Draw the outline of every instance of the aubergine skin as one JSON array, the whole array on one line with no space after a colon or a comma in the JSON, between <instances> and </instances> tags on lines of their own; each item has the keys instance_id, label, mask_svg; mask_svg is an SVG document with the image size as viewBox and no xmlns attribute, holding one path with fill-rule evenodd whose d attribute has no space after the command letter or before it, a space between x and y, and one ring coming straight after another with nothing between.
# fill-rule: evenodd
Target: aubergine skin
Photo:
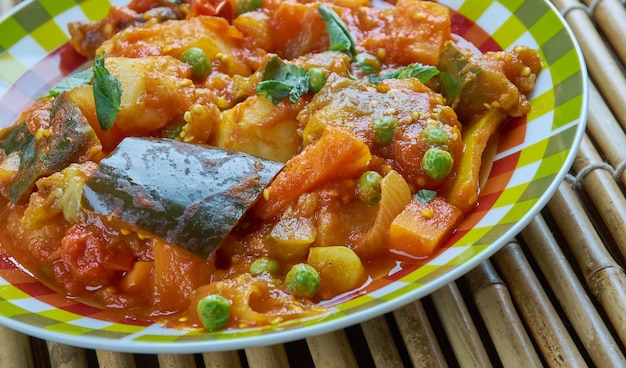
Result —
<instances>
[{"instance_id":1,"label":"aubergine skin","mask_svg":"<svg viewBox=\"0 0 626 368\"><path fill-rule=\"evenodd\" d=\"M110 156L102 160L97 168L87 181L83 189L82 204L84 208L129 225L137 231L161 238L207 260L212 255L250 207L254 204L267 185L284 166L280 163L263 159L240 152L230 151L208 146L185 143L168 139L130 138L124 139Z\"/></svg>"},{"instance_id":2,"label":"aubergine skin","mask_svg":"<svg viewBox=\"0 0 626 368\"><path fill-rule=\"evenodd\" d=\"M13 152L19 153L20 158L19 169L8 184L0 189L0 193L15 203L26 201L33 190L37 179L62 170L72 163L84 163L101 150L101 144L96 134L79 108L67 93L61 93L52 104L50 114L50 125L46 133L37 138L30 132L26 123L22 122L1 132L0 147L6 157Z\"/></svg>"}]
</instances>

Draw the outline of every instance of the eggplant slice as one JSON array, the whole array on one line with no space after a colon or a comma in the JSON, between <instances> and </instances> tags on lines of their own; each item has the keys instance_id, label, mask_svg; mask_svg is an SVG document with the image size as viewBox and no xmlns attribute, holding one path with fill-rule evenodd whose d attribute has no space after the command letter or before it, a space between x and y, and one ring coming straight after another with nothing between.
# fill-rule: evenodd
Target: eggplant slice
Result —
<instances>
[{"instance_id":1,"label":"eggplant slice","mask_svg":"<svg viewBox=\"0 0 626 368\"><path fill-rule=\"evenodd\" d=\"M237 224L244 214L256 201L267 185L282 168L283 164L242 153L166 139L140 138L125 138L110 156L102 160L94 173L87 181L83 190L82 205L86 209L130 225L134 230L159 237L202 258L208 259Z\"/></svg>"}]
</instances>

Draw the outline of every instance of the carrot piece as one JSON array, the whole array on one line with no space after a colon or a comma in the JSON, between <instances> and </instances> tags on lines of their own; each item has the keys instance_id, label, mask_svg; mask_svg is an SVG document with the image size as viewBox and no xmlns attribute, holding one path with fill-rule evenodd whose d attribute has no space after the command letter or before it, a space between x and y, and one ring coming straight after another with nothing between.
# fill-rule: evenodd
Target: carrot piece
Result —
<instances>
[{"instance_id":1,"label":"carrot piece","mask_svg":"<svg viewBox=\"0 0 626 368\"><path fill-rule=\"evenodd\" d=\"M332 180L351 177L360 173L368 164L371 158L371 154L367 145L352 134L339 128L328 126L318 140L304 148L300 153L289 160L284 168L266 189L254 208L255 213L264 220L269 220L279 213L291 202L303 194L324 183Z\"/></svg>"},{"instance_id":2,"label":"carrot piece","mask_svg":"<svg viewBox=\"0 0 626 368\"><path fill-rule=\"evenodd\" d=\"M388 247L392 250L416 257L425 257L431 255L439 245L443 243L454 229L464 213L455 206L447 202L441 197L437 197L425 204L421 204L417 199L412 199L405 209L393 220L389 229Z\"/></svg>"},{"instance_id":3,"label":"carrot piece","mask_svg":"<svg viewBox=\"0 0 626 368\"><path fill-rule=\"evenodd\" d=\"M480 172L483 153L491 137L506 117L505 113L500 109L491 109L484 114L463 132L463 141L465 145L465 150L461 159L457 167L455 176L445 188L446 197L447 201L455 205L465 212L469 210L477 201L480 188Z\"/></svg>"},{"instance_id":4,"label":"carrot piece","mask_svg":"<svg viewBox=\"0 0 626 368\"><path fill-rule=\"evenodd\" d=\"M446 40L451 39L451 22L449 8L435 2L407 0L399 0L395 8L391 43L395 46L392 52L394 60L406 64L418 61L424 64L436 65Z\"/></svg>"},{"instance_id":5,"label":"carrot piece","mask_svg":"<svg viewBox=\"0 0 626 368\"><path fill-rule=\"evenodd\" d=\"M155 305L159 305L159 308L164 311L176 311L186 309L189 303L189 299L192 293L201 286L209 283L213 268L208 260L206 261L177 246L170 245L162 241L155 239L152 244L154 259L153 273L154 277L154 289Z\"/></svg>"}]
</instances>

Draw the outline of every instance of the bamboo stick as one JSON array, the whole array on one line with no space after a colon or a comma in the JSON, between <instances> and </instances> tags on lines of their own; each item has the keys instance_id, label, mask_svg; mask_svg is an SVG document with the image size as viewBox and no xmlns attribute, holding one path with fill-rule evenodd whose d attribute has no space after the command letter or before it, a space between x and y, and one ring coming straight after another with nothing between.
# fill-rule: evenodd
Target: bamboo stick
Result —
<instances>
[{"instance_id":1,"label":"bamboo stick","mask_svg":"<svg viewBox=\"0 0 626 368\"><path fill-rule=\"evenodd\" d=\"M258 347L245 349L245 353L247 358L249 368L285 368L289 367L289 363L284 345L280 344L275 345Z\"/></svg>"},{"instance_id":2,"label":"bamboo stick","mask_svg":"<svg viewBox=\"0 0 626 368\"><path fill-rule=\"evenodd\" d=\"M421 302L417 301L392 312L410 358L414 366L433 367L447 367L447 363L442 353L435 335L432 329L430 322Z\"/></svg>"},{"instance_id":3,"label":"bamboo stick","mask_svg":"<svg viewBox=\"0 0 626 368\"><path fill-rule=\"evenodd\" d=\"M384 316L382 316L363 322L360 326L364 335L373 360L377 368L394 368L402 365L402 361L399 353L395 345L393 337Z\"/></svg>"},{"instance_id":4,"label":"bamboo stick","mask_svg":"<svg viewBox=\"0 0 626 368\"><path fill-rule=\"evenodd\" d=\"M541 367L542 364L522 323L515 310L508 289L489 261L485 261L466 275L476 305L490 335L501 361L509 366L522 367Z\"/></svg>"},{"instance_id":5,"label":"bamboo stick","mask_svg":"<svg viewBox=\"0 0 626 368\"><path fill-rule=\"evenodd\" d=\"M335 367L358 367L357 363L349 343L345 334L344 330L339 330L334 332L310 337L306 339L312 358L316 367L332 368Z\"/></svg>"},{"instance_id":6,"label":"bamboo stick","mask_svg":"<svg viewBox=\"0 0 626 368\"><path fill-rule=\"evenodd\" d=\"M626 201L617 183L609 171L598 169L593 169L581 178L583 186L613 238L622 255L626 256ZM604 163L587 136L585 136L582 141L573 166L576 171L580 172L590 167L597 167Z\"/></svg>"},{"instance_id":7,"label":"bamboo stick","mask_svg":"<svg viewBox=\"0 0 626 368\"><path fill-rule=\"evenodd\" d=\"M78 368L87 367L87 359L86 352L84 349L71 346L50 341L46 341L47 348L51 367L58 368Z\"/></svg>"},{"instance_id":8,"label":"bamboo stick","mask_svg":"<svg viewBox=\"0 0 626 368\"><path fill-rule=\"evenodd\" d=\"M0 326L0 367L28 368L33 367L33 361L29 337L23 334L3 326Z\"/></svg>"},{"instance_id":9,"label":"bamboo stick","mask_svg":"<svg viewBox=\"0 0 626 368\"><path fill-rule=\"evenodd\" d=\"M207 352L202 354L204 363L206 368L239 368L242 366L238 351L234 350L233 351L215 352Z\"/></svg>"},{"instance_id":10,"label":"bamboo stick","mask_svg":"<svg viewBox=\"0 0 626 368\"><path fill-rule=\"evenodd\" d=\"M621 164L626 163L626 134L617 121L607 106L593 83L590 83L589 90L589 111L587 123L587 131L601 150L613 167L617 167ZM626 186L626 170L623 170L620 177L622 183Z\"/></svg>"},{"instance_id":11,"label":"bamboo stick","mask_svg":"<svg viewBox=\"0 0 626 368\"><path fill-rule=\"evenodd\" d=\"M622 343L626 343L626 320L623 312L626 308L626 274L622 268L611 256L603 244L578 200L569 185L562 183L548 205L550 212L556 221L567 242L568 247L574 256L584 276L588 287L601 304Z\"/></svg>"},{"instance_id":12,"label":"bamboo stick","mask_svg":"<svg viewBox=\"0 0 626 368\"><path fill-rule=\"evenodd\" d=\"M461 367L477 367L484 368L491 367L492 365L480 336L474 324L473 320L457 287L456 283L452 282L434 292L431 296L436 310L457 359Z\"/></svg>"},{"instance_id":13,"label":"bamboo stick","mask_svg":"<svg viewBox=\"0 0 626 368\"><path fill-rule=\"evenodd\" d=\"M527 261L521 249L517 243L511 242L496 254L493 258L506 281L509 286L517 307L523 317L534 340L548 365L552 367L586 367L587 365L556 311Z\"/></svg>"},{"instance_id":14,"label":"bamboo stick","mask_svg":"<svg viewBox=\"0 0 626 368\"><path fill-rule=\"evenodd\" d=\"M626 48L623 47L623 43L626 36L626 9L623 3L618 0L582 0L586 5L591 7L593 6L591 15L602 30L611 44L613 49L625 66L626 64Z\"/></svg>"},{"instance_id":15,"label":"bamboo stick","mask_svg":"<svg viewBox=\"0 0 626 368\"><path fill-rule=\"evenodd\" d=\"M540 214L522 231L521 235L544 276L551 288L569 321L576 332L578 337L596 366L600 367L604 366L611 367L626 366L626 360L620 349L577 277L561 250L556 240Z\"/></svg>"},{"instance_id":16,"label":"bamboo stick","mask_svg":"<svg viewBox=\"0 0 626 368\"><path fill-rule=\"evenodd\" d=\"M585 58L590 74L606 100L618 119L621 126L626 128L626 94L622 93L626 90L626 78L623 71L618 65L597 31L587 12L578 10L580 3L576 0L551 0L560 11L567 9L574 9L566 13L566 18L577 38L584 54Z\"/></svg>"},{"instance_id":17,"label":"bamboo stick","mask_svg":"<svg viewBox=\"0 0 626 368\"><path fill-rule=\"evenodd\" d=\"M176 368L195 368L196 366L195 360L193 355L187 354L160 354L156 357L158 357L159 367Z\"/></svg>"},{"instance_id":18,"label":"bamboo stick","mask_svg":"<svg viewBox=\"0 0 626 368\"><path fill-rule=\"evenodd\" d=\"M99 368L136 368L136 365L133 354L101 350L96 350L96 354L99 365Z\"/></svg>"}]
</instances>

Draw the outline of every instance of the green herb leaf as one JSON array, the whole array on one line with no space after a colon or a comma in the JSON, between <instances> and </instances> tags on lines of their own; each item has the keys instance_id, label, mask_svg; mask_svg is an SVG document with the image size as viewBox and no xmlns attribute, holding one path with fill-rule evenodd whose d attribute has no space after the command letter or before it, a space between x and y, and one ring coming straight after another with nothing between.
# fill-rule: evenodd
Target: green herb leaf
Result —
<instances>
[{"instance_id":1,"label":"green herb leaf","mask_svg":"<svg viewBox=\"0 0 626 368\"><path fill-rule=\"evenodd\" d=\"M344 51L352 60L357 56L356 47L356 43L343 21L332 9L321 3L318 7L318 11L321 17L325 20L327 33L328 33L330 42L330 50L335 51Z\"/></svg>"},{"instance_id":2,"label":"green herb leaf","mask_svg":"<svg viewBox=\"0 0 626 368\"><path fill-rule=\"evenodd\" d=\"M401 67L394 71L390 73L380 76L369 76L369 83L379 83L385 79L397 79L416 78L423 83L438 75L439 71L436 67L432 66L424 65L420 63L413 63L406 66Z\"/></svg>"},{"instance_id":3,"label":"green herb leaf","mask_svg":"<svg viewBox=\"0 0 626 368\"><path fill-rule=\"evenodd\" d=\"M272 55L270 59L265 65L264 71L261 76L263 80L258 83L256 89L258 94L263 95L270 99L275 106L285 98L289 96L289 101L293 104L297 102L300 97L309 90L309 74L304 68L294 65L284 63L277 55Z\"/></svg>"},{"instance_id":4,"label":"green herb leaf","mask_svg":"<svg viewBox=\"0 0 626 368\"><path fill-rule=\"evenodd\" d=\"M90 68L71 75L65 78L54 87L47 93L41 96L40 98L51 97L57 97L61 92L68 91L74 88L79 86L88 84L92 81L93 77L93 70L94 69Z\"/></svg>"},{"instance_id":5,"label":"green herb leaf","mask_svg":"<svg viewBox=\"0 0 626 368\"><path fill-rule=\"evenodd\" d=\"M422 189L417 192L414 196L414 198L418 200L419 203L423 205L426 204L431 201L437 196L437 192L430 190Z\"/></svg>"},{"instance_id":6,"label":"green herb leaf","mask_svg":"<svg viewBox=\"0 0 626 368\"><path fill-rule=\"evenodd\" d=\"M94 98L95 100L96 114L101 128L106 131L112 127L120 110L122 90L120 81L109 73L104 64L104 54L95 56L93 67L94 80L93 89Z\"/></svg>"}]
</instances>

